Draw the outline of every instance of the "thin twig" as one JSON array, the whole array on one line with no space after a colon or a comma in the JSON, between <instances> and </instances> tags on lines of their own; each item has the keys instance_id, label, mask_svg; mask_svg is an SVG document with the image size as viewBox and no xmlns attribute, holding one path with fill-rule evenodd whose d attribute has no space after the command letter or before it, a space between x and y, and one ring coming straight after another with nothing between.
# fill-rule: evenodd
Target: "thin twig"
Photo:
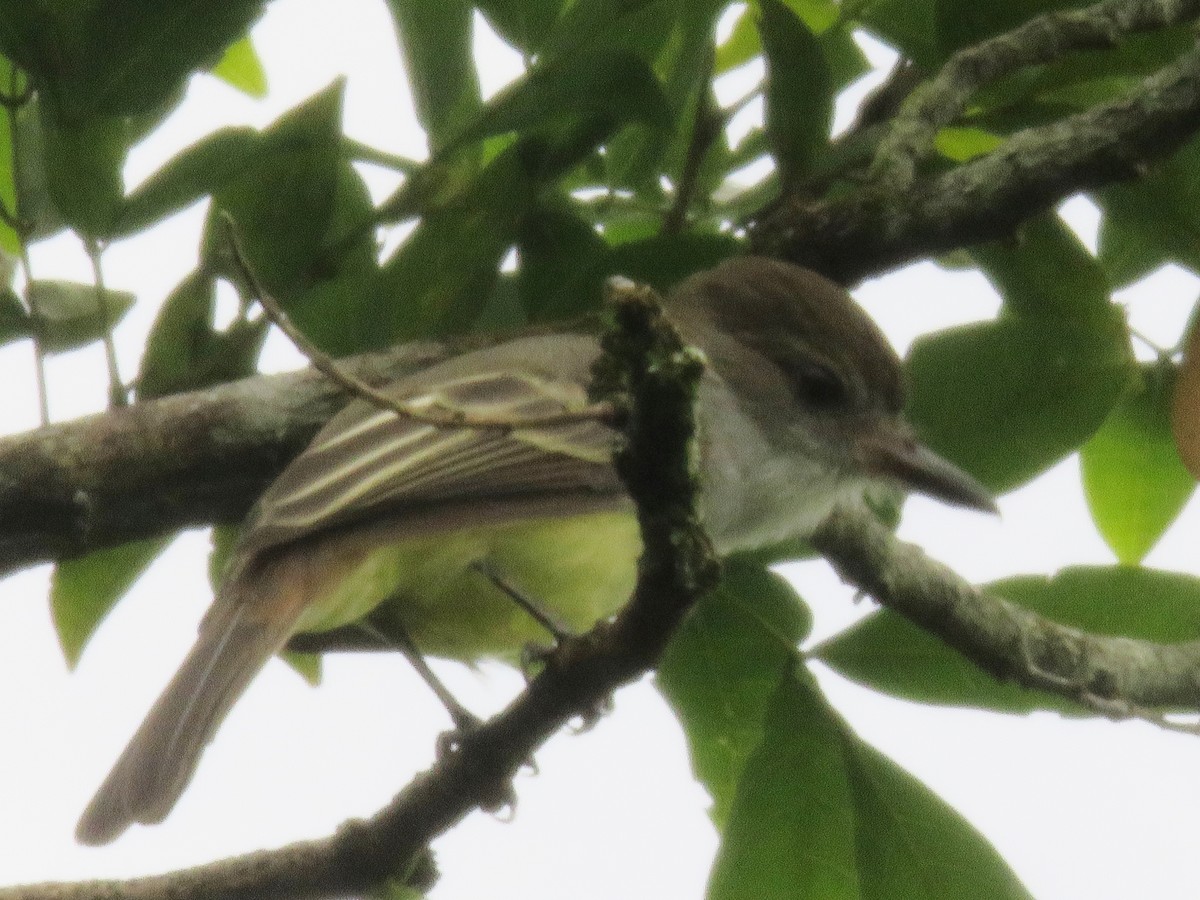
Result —
<instances>
[{"instance_id":1,"label":"thin twig","mask_svg":"<svg viewBox=\"0 0 1200 900\"><path fill-rule=\"evenodd\" d=\"M522 417L482 416L435 405L425 408L419 408L383 393L345 370L333 359L314 345L293 323L277 300L268 293L250 266L241 243L236 223L228 212L222 210L221 215L228 229L235 262L267 315L311 362L314 367L350 393L366 400L381 409L389 410L406 419L442 428L460 427L508 431L527 428L542 428L588 421L613 422L616 416L614 405L608 402L588 404L578 409L537 416Z\"/></svg>"},{"instance_id":2,"label":"thin twig","mask_svg":"<svg viewBox=\"0 0 1200 900\"><path fill-rule=\"evenodd\" d=\"M99 242L92 238L86 238L84 244L92 266L102 339L104 344L109 377L109 395L111 407L123 407L128 405L127 392L121 379L112 331L113 324L108 303L108 292L105 284L101 259L103 250Z\"/></svg>"}]
</instances>

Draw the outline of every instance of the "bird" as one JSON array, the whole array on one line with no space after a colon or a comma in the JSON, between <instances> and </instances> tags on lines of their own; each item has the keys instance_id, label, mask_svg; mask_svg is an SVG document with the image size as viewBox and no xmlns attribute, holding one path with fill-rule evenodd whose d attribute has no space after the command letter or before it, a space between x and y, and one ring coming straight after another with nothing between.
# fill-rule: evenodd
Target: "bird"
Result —
<instances>
[{"instance_id":1,"label":"bird","mask_svg":"<svg viewBox=\"0 0 1200 900\"><path fill-rule=\"evenodd\" d=\"M631 594L641 542L632 506L611 461L618 434L602 420L576 419L506 429L435 425L356 399L335 415L265 491L249 514L193 648L86 807L76 831L79 842L94 845L112 842L133 823L160 823L179 799L220 723L262 667L296 635L328 631L366 620L398 628L420 653L472 663L488 657L510 661L543 634L536 619L507 595L506 585L518 586L568 628L581 631L618 610ZM878 328L843 287L810 270L764 256L738 256L682 280L664 301L664 313L687 343L701 350L706 361L696 404L701 519L719 556L809 535L837 505L882 482L968 508L994 511L992 496L980 483L921 443L903 416L905 388L902 362ZM412 407L527 422L586 407L591 368L601 351L595 335L567 330L524 336L455 356L386 386L383 393Z\"/></svg>"}]
</instances>

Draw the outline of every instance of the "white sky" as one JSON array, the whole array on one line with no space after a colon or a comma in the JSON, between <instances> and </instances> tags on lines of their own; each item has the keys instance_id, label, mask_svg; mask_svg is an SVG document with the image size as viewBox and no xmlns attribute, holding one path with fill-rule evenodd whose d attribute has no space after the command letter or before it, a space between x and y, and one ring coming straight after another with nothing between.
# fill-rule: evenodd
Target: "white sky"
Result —
<instances>
[{"instance_id":1,"label":"white sky","mask_svg":"<svg viewBox=\"0 0 1200 900\"><path fill-rule=\"evenodd\" d=\"M0 883L142 874L328 833L347 816L371 814L432 759L433 737L449 723L402 660L386 658L332 658L322 688L312 691L280 663L272 663L234 710L174 814L160 827L135 829L112 847L76 848L71 835L80 810L193 640L196 623L210 599L205 570L207 535L189 532L156 563L96 636L76 673L67 673L46 610L48 567L23 572L0 585L0 715L9 735L0 745ZM1194 898L1194 841L1200 830L1200 741L1132 722L1065 721L1049 713L1020 718L917 706L880 696L826 673L821 683L857 730L956 806L994 842L1039 899ZM614 712L586 735L558 735L537 758L540 772L520 776L514 822L477 814L436 845L443 876L432 897L490 896L695 898L701 896L716 839L705 815L707 795L692 781L679 729L652 688L643 684L620 692ZM128 175L135 184L185 144L225 123L265 124L344 73L349 76L345 124L351 136L396 153L423 155L423 137L396 99L407 95L389 20L380 0L323 3L277 0L254 33L273 87L266 101L249 100L208 76L196 78L181 112L132 155ZM1000 520L913 500L901 534L975 581L1113 559L1086 515L1075 460L1068 460L1032 485L1003 498ZM991 315L999 302L981 277L920 265L864 285L856 293L902 351L919 332ZM122 373L131 377L159 300L192 267L203 210L198 207L175 217L150 236L111 247L104 260L109 286L137 291L140 303L118 330ZM1167 345L1175 341L1197 293L1196 279L1171 269L1122 295L1136 328ZM103 407L105 386L102 354L95 347L51 361L51 414L60 421ZM37 424L30 349L24 344L0 348L0 432L17 432ZM868 611L820 562L790 568L818 616L817 640ZM458 696L477 712L496 708L521 687L519 675L496 666L478 672L446 663L437 666ZM1147 560L1152 565L1200 574L1194 550L1200 506L1195 502ZM35 248L35 276L89 279L88 263L72 237ZM491 92L519 71L519 61L481 40L490 63L485 86ZM1085 240L1094 241L1095 214L1084 201L1071 201L1066 210ZM273 369L298 366L296 353L274 335L267 356Z\"/></svg>"}]
</instances>

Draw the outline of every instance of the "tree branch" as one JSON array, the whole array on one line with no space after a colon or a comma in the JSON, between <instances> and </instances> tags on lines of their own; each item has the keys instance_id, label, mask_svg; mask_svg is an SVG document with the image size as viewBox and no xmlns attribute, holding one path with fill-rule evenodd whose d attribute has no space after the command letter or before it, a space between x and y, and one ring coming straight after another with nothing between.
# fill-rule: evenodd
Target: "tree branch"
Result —
<instances>
[{"instance_id":1,"label":"tree branch","mask_svg":"<svg viewBox=\"0 0 1200 900\"><path fill-rule=\"evenodd\" d=\"M76 556L98 549L191 526L240 521L255 497L345 401L345 396L327 379L312 370L273 376L257 376L202 391L174 395L0 439L0 576L38 562ZM361 378L376 383L411 373L444 358L450 348L424 343L342 362Z\"/></svg>"},{"instance_id":2,"label":"tree branch","mask_svg":"<svg viewBox=\"0 0 1200 900\"><path fill-rule=\"evenodd\" d=\"M919 547L899 541L866 509L840 509L818 530L811 541L845 580L939 638L991 675L1073 700L1112 718L1155 718L1148 710L1171 709L1200 710L1200 641L1170 644L1093 634L1046 619L1018 605L974 587L945 566L930 559Z\"/></svg>"},{"instance_id":3,"label":"tree branch","mask_svg":"<svg viewBox=\"0 0 1200 900\"><path fill-rule=\"evenodd\" d=\"M915 259L1007 235L1020 223L1074 193L1138 175L1150 161L1167 156L1200 129L1200 49L1193 49L1145 80L1127 95L1048 125L1018 132L993 152L941 174L917 178L905 189L893 192L890 185L873 184L838 198L821 199L789 194L759 212L748 228L755 251L806 265L846 284Z\"/></svg>"}]
</instances>

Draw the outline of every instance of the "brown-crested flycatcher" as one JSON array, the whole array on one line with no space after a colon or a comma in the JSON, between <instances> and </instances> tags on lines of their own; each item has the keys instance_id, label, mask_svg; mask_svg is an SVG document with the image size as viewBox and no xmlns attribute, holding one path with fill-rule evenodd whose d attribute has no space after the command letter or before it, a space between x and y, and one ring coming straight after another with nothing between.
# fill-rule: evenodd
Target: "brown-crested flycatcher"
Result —
<instances>
[{"instance_id":1,"label":"brown-crested flycatcher","mask_svg":"<svg viewBox=\"0 0 1200 900\"><path fill-rule=\"evenodd\" d=\"M615 611L631 593L640 540L628 500L610 462L615 433L597 420L511 430L434 427L358 400L334 417L261 497L248 522L194 647L83 814L76 836L91 845L114 840L131 822L160 822L175 804L216 728L262 666L296 633L333 629L373 613L397 622L421 652L468 661L490 656L511 659L540 635L539 625L479 569L480 562L535 597L569 627L582 630ZM716 548L724 554L809 534L840 499L855 496L872 480L884 480L961 505L991 510L991 497L974 480L918 443L901 417L904 395L901 363L880 332L843 289L810 271L765 258L732 259L677 286L665 311L684 338L708 357L697 406L701 463L701 514ZM408 403L516 420L583 407L599 344L590 336L562 333L523 338L456 357L392 384L386 393Z\"/></svg>"}]
</instances>

